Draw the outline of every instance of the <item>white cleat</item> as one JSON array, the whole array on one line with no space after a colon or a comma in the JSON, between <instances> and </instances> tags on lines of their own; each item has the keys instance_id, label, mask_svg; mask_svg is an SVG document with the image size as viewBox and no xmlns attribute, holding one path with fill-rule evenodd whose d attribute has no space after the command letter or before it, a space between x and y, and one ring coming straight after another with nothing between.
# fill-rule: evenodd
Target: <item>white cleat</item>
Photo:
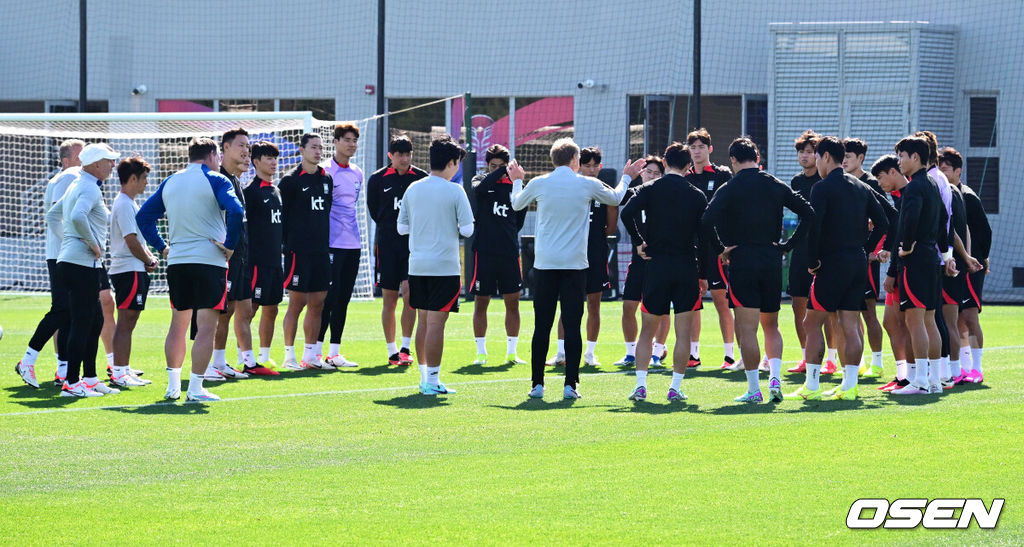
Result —
<instances>
[{"instance_id":1,"label":"white cleat","mask_svg":"<svg viewBox=\"0 0 1024 547\"><path fill-rule=\"evenodd\" d=\"M249 375L243 372L237 370L233 368L228 365L223 365L221 366L216 366L215 368L218 373L225 378L232 379L245 379L249 377Z\"/></svg>"},{"instance_id":2,"label":"white cleat","mask_svg":"<svg viewBox=\"0 0 1024 547\"><path fill-rule=\"evenodd\" d=\"M330 356L326 359L326 363L336 368L349 368L358 367L357 363L347 360L344 356L339 354L339 355Z\"/></svg>"},{"instance_id":3,"label":"white cleat","mask_svg":"<svg viewBox=\"0 0 1024 547\"><path fill-rule=\"evenodd\" d=\"M292 371L296 371L303 370L303 367L299 363L294 357L295 356L291 356L284 359L282 366L285 368Z\"/></svg>"},{"instance_id":4,"label":"white cleat","mask_svg":"<svg viewBox=\"0 0 1024 547\"><path fill-rule=\"evenodd\" d=\"M219 371L211 362L207 368L204 374L203 379L206 381L212 381L221 382L226 381L226 377L222 374Z\"/></svg>"},{"instance_id":5,"label":"white cleat","mask_svg":"<svg viewBox=\"0 0 1024 547\"><path fill-rule=\"evenodd\" d=\"M24 365L20 361L16 366L16 371L27 385L37 389L40 387L36 378L34 365Z\"/></svg>"},{"instance_id":6,"label":"white cleat","mask_svg":"<svg viewBox=\"0 0 1024 547\"><path fill-rule=\"evenodd\" d=\"M88 384L85 379L81 380L87 389L94 391L103 395L107 395L116 394L120 393L120 389L110 387L98 380L93 384Z\"/></svg>"},{"instance_id":7,"label":"white cleat","mask_svg":"<svg viewBox=\"0 0 1024 547\"><path fill-rule=\"evenodd\" d=\"M101 397L103 394L88 388L82 380L74 384L70 385L65 381L62 385L60 396L65 397Z\"/></svg>"},{"instance_id":8,"label":"white cleat","mask_svg":"<svg viewBox=\"0 0 1024 547\"><path fill-rule=\"evenodd\" d=\"M336 370L334 366L329 364L325 362L318 356L312 361L308 362L304 360L302 363L303 368L311 369L328 370Z\"/></svg>"},{"instance_id":9,"label":"white cleat","mask_svg":"<svg viewBox=\"0 0 1024 547\"><path fill-rule=\"evenodd\" d=\"M168 400L178 400L181 395L180 387L178 388L173 388L169 386L165 393L164 398Z\"/></svg>"},{"instance_id":10,"label":"white cleat","mask_svg":"<svg viewBox=\"0 0 1024 547\"><path fill-rule=\"evenodd\" d=\"M210 392L204 388L200 388L198 392L193 392L190 390L186 392L186 401L205 402L219 401L220 397Z\"/></svg>"},{"instance_id":11,"label":"white cleat","mask_svg":"<svg viewBox=\"0 0 1024 547\"><path fill-rule=\"evenodd\" d=\"M597 359L595 355L591 354L584 354L583 360L586 366L593 366L597 367L602 365Z\"/></svg>"},{"instance_id":12,"label":"white cleat","mask_svg":"<svg viewBox=\"0 0 1024 547\"><path fill-rule=\"evenodd\" d=\"M553 357L545 362L546 366L565 366L565 353L556 353Z\"/></svg>"},{"instance_id":13,"label":"white cleat","mask_svg":"<svg viewBox=\"0 0 1024 547\"><path fill-rule=\"evenodd\" d=\"M142 379L129 373L127 373L120 375L115 375L111 377L111 382L119 387L127 388L134 387L139 387L147 385L152 381Z\"/></svg>"}]
</instances>

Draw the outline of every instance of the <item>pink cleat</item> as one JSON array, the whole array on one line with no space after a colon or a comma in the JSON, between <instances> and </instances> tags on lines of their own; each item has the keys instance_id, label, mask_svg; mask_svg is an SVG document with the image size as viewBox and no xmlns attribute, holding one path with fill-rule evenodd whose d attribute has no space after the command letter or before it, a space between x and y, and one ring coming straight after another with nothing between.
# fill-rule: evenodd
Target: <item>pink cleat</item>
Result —
<instances>
[{"instance_id":1,"label":"pink cleat","mask_svg":"<svg viewBox=\"0 0 1024 547\"><path fill-rule=\"evenodd\" d=\"M802 360L797 366L787 369L787 373L806 373L806 360Z\"/></svg>"},{"instance_id":2,"label":"pink cleat","mask_svg":"<svg viewBox=\"0 0 1024 547\"><path fill-rule=\"evenodd\" d=\"M983 374L979 371L975 370L971 370L965 377L964 381L971 383L983 383Z\"/></svg>"}]
</instances>

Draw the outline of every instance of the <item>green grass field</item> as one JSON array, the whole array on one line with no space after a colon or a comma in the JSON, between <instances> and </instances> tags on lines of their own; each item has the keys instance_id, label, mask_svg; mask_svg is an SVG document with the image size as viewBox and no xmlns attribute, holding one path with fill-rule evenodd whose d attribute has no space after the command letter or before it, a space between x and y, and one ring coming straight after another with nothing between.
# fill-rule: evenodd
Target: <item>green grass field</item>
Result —
<instances>
[{"instance_id":1,"label":"green grass field","mask_svg":"<svg viewBox=\"0 0 1024 547\"><path fill-rule=\"evenodd\" d=\"M0 375L0 527L4 544L81 543L155 544L160 543L269 544L326 542L520 544L530 542L629 544L819 543L1020 544L1024 539L1024 419L1021 308L989 306L982 315L989 349L985 356L986 383L938 395L897 400L865 385L857 402L746 406L731 401L746 389L743 373L720 373L721 337L709 319L702 335L703 366L683 382L690 404L670 406L663 398L670 379L667 373L651 373L647 403L627 402L635 380L611 366L623 353L618 303L605 303L598 357L606 365L584 369L580 400L570 404L560 399L561 378L551 377L545 401L528 400L529 366L471 365L475 352L470 326L471 304L450 319L441 378L459 394L438 398L418 395L418 369L388 367L379 325L380 302L352 304L343 353L362 367L325 373L289 373L272 380L250 379L212 386L224 401L213 405L165 403L162 343L169 315L165 299L153 298L136 331L133 365L146 371L154 385L88 401L62 398L48 381L40 391L25 386L12 370L49 300L43 297L0 296L0 358L5 370ZM949 497L1006 498L1001 520L996 530L849 531L844 523L851 503L860 497ZM498 361L504 354L501 304L491 306L491 355ZM796 361L799 353L790 317L784 307L785 362ZM36 365L40 380L50 380L55 365L49 345ZM520 355L528 359L533 314L526 303ZM787 393L803 380L802 375L784 378ZM279 330L273 356L282 361ZM886 345L887 375L895 370Z\"/></svg>"}]
</instances>

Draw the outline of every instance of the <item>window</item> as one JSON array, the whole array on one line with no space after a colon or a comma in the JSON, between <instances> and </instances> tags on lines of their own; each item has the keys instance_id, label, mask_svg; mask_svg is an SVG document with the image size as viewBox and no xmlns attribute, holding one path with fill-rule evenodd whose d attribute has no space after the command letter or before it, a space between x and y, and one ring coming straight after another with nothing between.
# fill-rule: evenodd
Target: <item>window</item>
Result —
<instances>
[{"instance_id":1,"label":"window","mask_svg":"<svg viewBox=\"0 0 1024 547\"><path fill-rule=\"evenodd\" d=\"M159 112L263 112L286 111L311 111L314 118L321 120L335 120L335 101L331 99L222 99L218 100L198 99L179 100L175 99L162 99L157 101Z\"/></svg>"},{"instance_id":2,"label":"window","mask_svg":"<svg viewBox=\"0 0 1024 547\"><path fill-rule=\"evenodd\" d=\"M47 101L48 112L53 113L78 113L78 101ZM86 101L86 113L104 113L109 112L108 101Z\"/></svg>"},{"instance_id":3,"label":"window","mask_svg":"<svg viewBox=\"0 0 1024 547\"><path fill-rule=\"evenodd\" d=\"M743 133L751 137L760 150L761 158L761 165L767 168L769 159L768 132L768 100L766 96L760 95L749 95L745 97L745 110L744 129Z\"/></svg>"},{"instance_id":4,"label":"window","mask_svg":"<svg viewBox=\"0 0 1024 547\"><path fill-rule=\"evenodd\" d=\"M45 101L0 101L0 112L9 113L42 113L45 109Z\"/></svg>"},{"instance_id":5,"label":"window","mask_svg":"<svg viewBox=\"0 0 1024 547\"><path fill-rule=\"evenodd\" d=\"M970 97L970 104L969 147L994 148L997 144L997 97Z\"/></svg>"},{"instance_id":6,"label":"window","mask_svg":"<svg viewBox=\"0 0 1024 547\"><path fill-rule=\"evenodd\" d=\"M967 157L966 162L966 184L977 193L987 214L999 214L999 157Z\"/></svg>"},{"instance_id":7,"label":"window","mask_svg":"<svg viewBox=\"0 0 1024 547\"><path fill-rule=\"evenodd\" d=\"M647 153L660 155L671 141L684 142L690 128L691 104L689 95L652 95L648 96L630 96L629 104L630 157L636 157L634 151L643 149ZM743 109L743 97L738 95L701 95L701 124L712 136L714 147L711 157L712 163L729 165L728 148L730 141L744 132L745 124ZM763 96L751 96L757 109L757 97L763 100L764 110L762 116L766 134L767 128L767 99ZM766 136L761 140L754 139L760 148L767 140ZM641 149L639 129L643 128L643 140Z\"/></svg>"},{"instance_id":8,"label":"window","mask_svg":"<svg viewBox=\"0 0 1024 547\"><path fill-rule=\"evenodd\" d=\"M277 111L311 111L314 118L321 120L336 120L335 99L279 99Z\"/></svg>"}]
</instances>

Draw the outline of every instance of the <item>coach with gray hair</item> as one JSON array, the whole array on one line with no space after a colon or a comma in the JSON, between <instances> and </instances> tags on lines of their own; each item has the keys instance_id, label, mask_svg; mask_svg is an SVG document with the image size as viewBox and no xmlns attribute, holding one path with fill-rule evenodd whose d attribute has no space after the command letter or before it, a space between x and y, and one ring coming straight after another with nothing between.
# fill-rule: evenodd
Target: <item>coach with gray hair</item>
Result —
<instances>
[{"instance_id":1,"label":"coach with gray hair","mask_svg":"<svg viewBox=\"0 0 1024 547\"><path fill-rule=\"evenodd\" d=\"M613 190L596 178L579 175L580 148L571 138L564 138L553 142L550 154L555 168L551 173L534 178L524 187L523 183L524 169L514 160L507 166L508 176L514 180L510 204L517 212L536 202L537 212L534 271L535 279L534 300L535 328L532 340L531 362L532 366L532 387L529 397L543 398L545 357L554 320L557 302L561 302L562 321L565 328L566 369L563 395L565 399L578 399L580 395L576 388L579 378L579 366L582 350L580 327L585 296L585 272L588 267L587 248L589 218L592 200L609 205L619 205L631 180L638 176L645 161L627 162L618 185Z\"/></svg>"}]
</instances>

